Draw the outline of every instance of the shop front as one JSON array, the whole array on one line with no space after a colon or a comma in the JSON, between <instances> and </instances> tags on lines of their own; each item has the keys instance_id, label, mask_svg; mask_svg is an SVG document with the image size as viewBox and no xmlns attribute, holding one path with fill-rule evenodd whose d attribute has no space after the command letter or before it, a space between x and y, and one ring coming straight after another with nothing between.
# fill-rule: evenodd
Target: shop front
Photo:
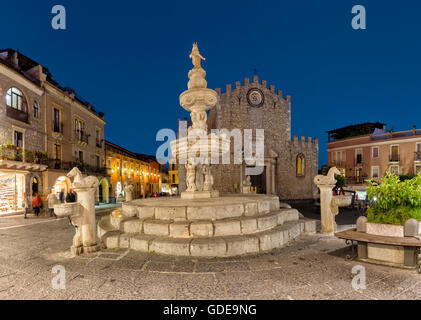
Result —
<instances>
[{"instance_id":1,"label":"shop front","mask_svg":"<svg viewBox=\"0 0 421 320\"><path fill-rule=\"evenodd\" d=\"M42 189L40 176L42 171L45 170L46 166L13 161L5 160L0 160L0 216L24 212L23 211L24 196L26 192L28 199L28 204L31 205L31 199L34 193L38 193Z\"/></svg>"}]
</instances>

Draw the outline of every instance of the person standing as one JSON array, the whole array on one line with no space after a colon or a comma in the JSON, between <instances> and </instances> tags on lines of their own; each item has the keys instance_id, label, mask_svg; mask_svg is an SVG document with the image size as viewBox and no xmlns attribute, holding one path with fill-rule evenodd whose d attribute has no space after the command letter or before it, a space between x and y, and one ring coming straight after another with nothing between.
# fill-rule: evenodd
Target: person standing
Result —
<instances>
[{"instance_id":1,"label":"person standing","mask_svg":"<svg viewBox=\"0 0 421 320\"><path fill-rule=\"evenodd\" d=\"M25 192L24 191L23 201L22 205L24 210L24 219L27 219L27 214L29 209L29 205L27 193Z\"/></svg>"},{"instance_id":2,"label":"person standing","mask_svg":"<svg viewBox=\"0 0 421 320\"><path fill-rule=\"evenodd\" d=\"M57 218L56 214L54 212L54 206L59 202L55 193L51 190L47 198L48 205L48 209L51 217L53 217Z\"/></svg>"},{"instance_id":3,"label":"person standing","mask_svg":"<svg viewBox=\"0 0 421 320\"><path fill-rule=\"evenodd\" d=\"M76 196L73 190L74 189L70 189L70 190L66 197L66 202L68 203L72 203L76 202Z\"/></svg>"},{"instance_id":4,"label":"person standing","mask_svg":"<svg viewBox=\"0 0 421 320\"><path fill-rule=\"evenodd\" d=\"M60 193L59 194L59 201L62 203L64 203L65 199L64 194L64 189L61 189Z\"/></svg>"},{"instance_id":5,"label":"person standing","mask_svg":"<svg viewBox=\"0 0 421 320\"><path fill-rule=\"evenodd\" d=\"M38 193L35 193L35 194L32 200L32 205L34 209L35 215L38 217L40 213L41 205L42 207L42 202L41 198L40 198Z\"/></svg>"}]
</instances>

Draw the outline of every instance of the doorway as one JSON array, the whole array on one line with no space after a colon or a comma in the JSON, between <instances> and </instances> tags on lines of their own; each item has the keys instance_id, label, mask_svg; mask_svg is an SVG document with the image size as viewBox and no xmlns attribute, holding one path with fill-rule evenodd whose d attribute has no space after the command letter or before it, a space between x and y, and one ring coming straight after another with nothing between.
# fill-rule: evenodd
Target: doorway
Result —
<instances>
[{"instance_id":1,"label":"doorway","mask_svg":"<svg viewBox=\"0 0 421 320\"><path fill-rule=\"evenodd\" d=\"M39 192L39 181L37 177L34 177L32 183L32 194L34 195Z\"/></svg>"},{"instance_id":2,"label":"doorway","mask_svg":"<svg viewBox=\"0 0 421 320\"><path fill-rule=\"evenodd\" d=\"M256 193L259 194L265 194L267 193L266 184L266 178L267 180L266 173L266 166L264 166L264 169L262 174L258 175L252 175L250 176L251 182L253 188L256 188Z\"/></svg>"}]
</instances>

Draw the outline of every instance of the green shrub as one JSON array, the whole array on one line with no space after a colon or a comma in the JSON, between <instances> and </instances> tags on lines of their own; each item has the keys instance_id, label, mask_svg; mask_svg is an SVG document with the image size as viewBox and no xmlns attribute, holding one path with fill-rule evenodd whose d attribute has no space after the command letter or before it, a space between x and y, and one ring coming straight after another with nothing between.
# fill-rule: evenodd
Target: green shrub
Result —
<instances>
[{"instance_id":1,"label":"green shrub","mask_svg":"<svg viewBox=\"0 0 421 320\"><path fill-rule=\"evenodd\" d=\"M343 176L336 175L335 178L337 180L336 185L336 187L346 187L346 178Z\"/></svg>"},{"instance_id":2,"label":"green shrub","mask_svg":"<svg viewBox=\"0 0 421 320\"><path fill-rule=\"evenodd\" d=\"M368 180L367 194L369 199L373 204L367 211L367 217L369 222L390 224L397 225L403 225L408 219L413 218L421 221L421 173L410 179L402 181L399 177L394 174L387 172L385 177L381 179L381 184L371 180Z\"/></svg>"}]
</instances>

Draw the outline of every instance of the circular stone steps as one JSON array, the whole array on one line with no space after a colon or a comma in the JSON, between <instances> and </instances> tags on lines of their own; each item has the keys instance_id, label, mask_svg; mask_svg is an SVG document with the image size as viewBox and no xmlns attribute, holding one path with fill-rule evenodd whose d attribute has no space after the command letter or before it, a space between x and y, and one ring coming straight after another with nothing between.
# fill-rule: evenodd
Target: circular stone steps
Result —
<instances>
[{"instance_id":1,"label":"circular stone steps","mask_svg":"<svg viewBox=\"0 0 421 320\"><path fill-rule=\"evenodd\" d=\"M175 221L216 220L246 216L253 216L271 212L279 209L280 204L277 196L263 196L255 195L253 196L223 196L218 198L204 199L186 200L179 198L157 198L136 200L128 203L124 203L122 207L122 215L125 217L138 217L142 219L171 220Z\"/></svg>"},{"instance_id":2,"label":"circular stone steps","mask_svg":"<svg viewBox=\"0 0 421 320\"><path fill-rule=\"evenodd\" d=\"M223 257L265 252L282 246L304 233L316 233L316 221L308 219L299 219L299 211L289 208L280 208L279 197L250 195L252 196L229 196L212 199L185 200L178 198L172 198L137 200L123 204L121 211L102 218L98 224L98 233L104 245L108 248L128 248L145 252L155 252L160 254L180 256L213 257Z\"/></svg>"},{"instance_id":3,"label":"circular stone steps","mask_svg":"<svg viewBox=\"0 0 421 320\"><path fill-rule=\"evenodd\" d=\"M110 222L110 217L108 216L102 219L98 225L99 233L103 242L107 248L129 248L135 250L146 252L154 252L160 254L178 256L213 257L223 257L265 252L282 246L304 233L315 233L316 229L316 220L304 219L286 222L269 230L257 232L253 234L236 236L221 236L197 238L173 238L169 237L134 233L130 234L114 229Z\"/></svg>"},{"instance_id":4,"label":"circular stone steps","mask_svg":"<svg viewBox=\"0 0 421 320\"><path fill-rule=\"evenodd\" d=\"M295 221L299 219L299 212L294 209L277 209L279 210L267 213L253 216L243 216L236 218L230 218L218 220L195 220L191 221L185 220L176 221L172 220L140 219L136 217L124 218L120 218L110 215L110 223L112 227L125 233L138 233L155 236L166 236L174 238L211 237L251 234L262 231L268 230L289 221Z\"/></svg>"}]
</instances>

